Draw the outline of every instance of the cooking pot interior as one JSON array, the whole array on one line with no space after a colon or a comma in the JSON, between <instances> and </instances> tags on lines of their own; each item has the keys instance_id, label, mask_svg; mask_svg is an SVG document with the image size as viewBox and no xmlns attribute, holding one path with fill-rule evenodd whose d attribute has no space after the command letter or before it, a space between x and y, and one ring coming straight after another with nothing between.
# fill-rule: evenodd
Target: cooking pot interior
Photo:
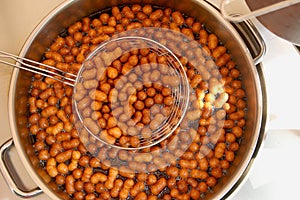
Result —
<instances>
[{"instance_id":1,"label":"cooking pot interior","mask_svg":"<svg viewBox=\"0 0 300 200\"><path fill-rule=\"evenodd\" d=\"M40 60L43 53L58 34L62 33L67 27L76 21L95 12L117 5L122 5L138 3L141 4L151 4L160 6L173 8L196 18L219 37L230 52L241 71L245 85L245 89L248 98L247 101L248 106L247 113L247 123L243 139L237 156L228 172L227 176L220 181L218 185L214 188L214 193L208 194L207 198L215 198L220 199L234 184L242 174L250 159L257 141L260 127L261 113L261 98L258 79L256 71L248 52L240 38L228 23L224 21L215 9L205 2L192 0L188 1L176 0L154 0L111 0L90 0L78 1L67 1L57 8L49 15L45 18L28 39L21 52L21 56L36 60ZM14 141L27 169L33 174L33 177L42 189L49 195L54 198L53 192L48 191L49 185L42 183L50 181L46 178L41 178L45 172L40 168L40 163L34 153L29 136L29 131L26 125L27 115L27 98L32 74L24 71L16 69L13 74L10 101L11 99L12 126Z\"/></svg>"}]
</instances>

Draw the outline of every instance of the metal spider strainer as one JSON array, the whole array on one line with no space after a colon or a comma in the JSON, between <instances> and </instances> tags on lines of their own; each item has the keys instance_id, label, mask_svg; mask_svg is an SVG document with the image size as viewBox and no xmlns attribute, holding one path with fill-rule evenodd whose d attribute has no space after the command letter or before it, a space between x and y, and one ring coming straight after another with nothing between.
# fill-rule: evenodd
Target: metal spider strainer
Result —
<instances>
[{"instance_id":1,"label":"metal spider strainer","mask_svg":"<svg viewBox=\"0 0 300 200\"><path fill-rule=\"evenodd\" d=\"M143 149L156 145L171 135L178 126L183 118L187 109L189 100L189 83L183 67L181 63L174 53L165 46L156 41L149 38L138 36L128 36L116 35L111 39L104 42L99 46L90 54L82 65L77 75L68 73L47 65L41 63L0 51L2 57L9 58L21 63L21 65L13 64L0 60L5 64L13 66L49 77L74 87L73 104L73 109L75 116L75 125L78 130L84 128L95 138L104 144L121 149L134 150ZM148 118L148 122L143 124L137 120L132 105L137 100L136 95L137 91L145 91L156 86L156 92L161 93L161 88L169 90L168 103L162 102L158 103L148 98L152 106L146 106L146 111L149 111ZM121 63L120 70L113 66L113 62L121 58L123 60L130 53L135 56L138 62L134 64L130 60L126 63ZM163 62L154 62L150 60L149 63L140 62L138 56L146 56L151 54L155 57L159 57ZM110 87L109 92L102 90L100 85L104 83ZM114 122L113 127L109 124L108 115ZM104 128L103 120L108 121ZM109 69L116 73L112 76ZM143 55L134 55L141 51ZM137 68L141 70L137 75ZM141 110L137 109L140 114ZM143 117L147 114L143 113Z\"/></svg>"},{"instance_id":2,"label":"metal spider strainer","mask_svg":"<svg viewBox=\"0 0 300 200\"><path fill-rule=\"evenodd\" d=\"M189 102L189 83L184 68L179 60L173 52L163 45L149 38L136 36L123 36L113 38L103 43L99 46L89 55L78 73L74 87L73 108L77 116L75 119L75 125L78 130L85 128L95 139L102 143L119 149L132 150L137 150L147 148L156 145L171 135L178 126L183 118ZM149 105L138 98L138 92L148 93L149 88L155 88L157 94L161 94L163 89L169 91L169 96L164 97L163 102L155 102ZM151 56L155 58L160 58L161 62L154 62L150 60ZM143 123L143 121L146 115L148 119L147 123ZM126 58L130 56L134 56L135 60ZM140 109L137 103L142 104L143 109ZM149 63L144 63L143 60L149 59ZM141 117L142 112L142 119L136 119ZM169 102L165 101L167 97Z\"/></svg>"}]
</instances>

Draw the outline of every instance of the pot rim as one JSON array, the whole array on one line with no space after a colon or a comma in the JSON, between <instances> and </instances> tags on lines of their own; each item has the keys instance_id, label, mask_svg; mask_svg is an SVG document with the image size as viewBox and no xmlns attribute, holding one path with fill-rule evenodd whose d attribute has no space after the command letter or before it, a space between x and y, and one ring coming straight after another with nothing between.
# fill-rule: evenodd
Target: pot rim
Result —
<instances>
[{"instance_id":1,"label":"pot rim","mask_svg":"<svg viewBox=\"0 0 300 200\"><path fill-rule=\"evenodd\" d=\"M8 109L9 117L9 121L14 143L20 158L25 168L32 178L32 179L42 190L44 192L52 199L60 200L60 198L53 192L49 188L39 175L33 168L28 156L23 148L19 138L17 129L16 124L15 113L14 94L16 90L16 84L19 71L19 68L14 68L11 78L9 93ZM55 15L60 12L61 9L69 5L74 0L67 0L60 4L46 15L37 25L26 40L20 51L19 56L25 56L28 50L30 45L33 40L42 29L47 22Z\"/></svg>"}]
</instances>

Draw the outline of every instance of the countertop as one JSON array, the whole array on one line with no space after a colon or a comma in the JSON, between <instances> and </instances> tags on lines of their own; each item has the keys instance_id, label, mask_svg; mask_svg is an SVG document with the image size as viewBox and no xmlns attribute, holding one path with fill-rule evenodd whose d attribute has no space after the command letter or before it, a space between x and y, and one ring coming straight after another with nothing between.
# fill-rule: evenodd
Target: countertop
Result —
<instances>
[{"instance_id":1,"label":"countertop","mask_svg":"<svg viewBox=\"0 0 300 200\"><path fill-rule=\"evenodd\" d=\"M297 199L298 193L298 180L300 180L300 157L295 154L295 152L300 152L300 106L297 106L300 99L297 88L300 84L300 56L292 44L279 38L267 30L258 22L254 20L265 40L267 44L267 52L262 63L264 68L268 95L270 116L268 126L267 137L254 166L252 168L248 179L245 183L235 195L232 199L265 199ZM0 5L0 49L11 53L18 54L23 44L30 33L42 18L64 0L1 0ZM0 118L0 142L1 144L11 137L8 120L7 101L10 79L12 68L4 65L0 65L0 109L1 113ZM22 199L13 195L0 174L0 199L4 200ZM34 183L30 181L30 177L25 176L24 182L28 183L30 187L34 187ZM44 194L31 199L40 199L45 200L50 199ZM211 0L218 5L219 0ZM18 167L20 171L24 170L21 165ZM13 159L18 159L14 153Z\"/></svg>"}]
</instances>

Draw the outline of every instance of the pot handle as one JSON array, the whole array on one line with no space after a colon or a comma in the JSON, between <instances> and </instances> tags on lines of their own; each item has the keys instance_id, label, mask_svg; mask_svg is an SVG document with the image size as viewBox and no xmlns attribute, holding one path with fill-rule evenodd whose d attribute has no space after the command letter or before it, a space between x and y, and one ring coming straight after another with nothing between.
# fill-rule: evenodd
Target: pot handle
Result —
<instances>
[{"instance_id":1,"label":"pot handle","mask_svg":"<svg viewBox=\"0 0 300 200\"><path fill-rule=\"evenodd\" d=\"M233 22L241 22L247 19L248 19L260 16L283 8L294 5L295 4L300 3L300 0L287 0L281 1L265 7L252 11L251 12L247 5L242 5L242 1L240 0L223 0L221 4L221 12L224 17L225 18ZM238 9L244 13L244 14L239 13L236 16L237 12L236 14L237 11L233 11L232 8L240 8Z\"/></svg>"},{"instance_id":2,"label":"pot handle","mask_svg":"<svg viewBox=\"0 0 300 200\"><path fill-rule=\"evenodd\" d=\"M251 48L248 48L253 58L254 63L255 65L259 64L262 60L266 52L266 45L263 38L258 31L255 26L250 20L246 20L246 21L239 23L233 24L233 25L237 30L244 40L247 46Z\"/></svg>"},{"instance_id":3,"label":"pot handle","mask_svg":"<svg viewBox=\"0 0 300 200\"><path fill-rule=\"evenodd\" d=\"M23 198L29 198L33 197L42 193L42 190L38 188L33 188L35 189L25 191L24 189L19 188L17 182L12 175L12 169L8 169L8 153L11 147L14 146L13 139L11 138L3 144L0 148L0 171L1 171L4 178L9 187L12 191L15 194ZM14 172L15 174L17 173L15 172Z\"/></svg>"}]
</instances>

